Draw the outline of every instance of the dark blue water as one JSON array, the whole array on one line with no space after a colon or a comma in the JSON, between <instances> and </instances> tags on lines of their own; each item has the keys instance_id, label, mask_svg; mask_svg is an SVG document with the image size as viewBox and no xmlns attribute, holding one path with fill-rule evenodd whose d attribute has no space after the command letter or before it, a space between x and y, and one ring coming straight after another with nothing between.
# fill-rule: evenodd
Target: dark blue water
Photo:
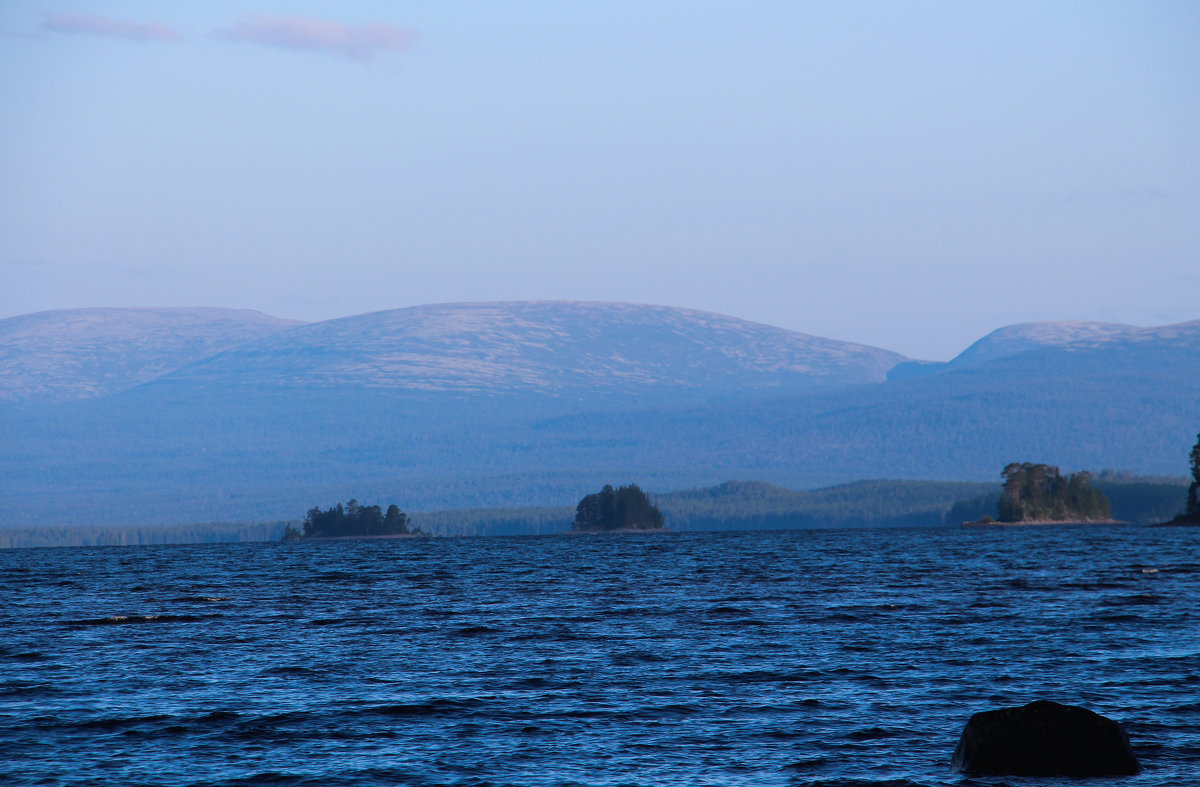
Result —
<instances>
[{"instance_id":1,"label":"dark blue water","mask_svg":"<svg viewBox=\"0 0 1200 787\"><path fill-rule=\"evenodd\" d=\"M948 761L970 713L1045 698L1088 707L1124 723L1145 773L1099 784L1200 785L1200 533L1193 529L1092 528L830 531L12 550L0 554L0 781L7 784L228 785L923 785L1060 784L1069 780L967 779L950 773Z\"/></svg>"}]
</instances>

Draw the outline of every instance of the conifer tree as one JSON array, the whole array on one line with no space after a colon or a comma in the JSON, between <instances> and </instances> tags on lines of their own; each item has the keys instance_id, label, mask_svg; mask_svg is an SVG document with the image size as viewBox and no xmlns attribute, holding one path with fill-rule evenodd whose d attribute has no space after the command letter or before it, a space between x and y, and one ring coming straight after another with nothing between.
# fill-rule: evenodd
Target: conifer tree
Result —
<instances>
[{"instance_id":1,"label":"conifer tree","mask_svg":"<svg viewBox=\"0 0 1200 787\"><path fill-rule=\"evenodd\" d=\"M1200 435L1197 435L1197 443L1192 449L1189 456L1192 481L1189 487L1187 499L1186 516L1190 518L1200 520Z\"/></svg>"}]
</instances>

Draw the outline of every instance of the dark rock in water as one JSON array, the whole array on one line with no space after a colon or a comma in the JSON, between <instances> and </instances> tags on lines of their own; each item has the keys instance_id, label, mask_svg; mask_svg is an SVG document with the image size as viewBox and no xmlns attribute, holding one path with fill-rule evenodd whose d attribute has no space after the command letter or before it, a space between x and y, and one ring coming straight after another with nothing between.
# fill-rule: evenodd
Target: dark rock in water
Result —
<instances>
[{"instance_id":1,"label":"dark rock in water","mask_svg":"<svg viewBox=\"0 0 1200 787\"><path fill-rule=\"evenodd\" d=\"M1117 722L1083 708L1046 701L1035 701L1025 706L975 713L968 721L954 755L952 767L956 771L973 775L1064 776L1083 777L1092 776L1131 775L1140 772L1140 767L1131 750L1126 734Z\"/></svg>"}]
</instances>

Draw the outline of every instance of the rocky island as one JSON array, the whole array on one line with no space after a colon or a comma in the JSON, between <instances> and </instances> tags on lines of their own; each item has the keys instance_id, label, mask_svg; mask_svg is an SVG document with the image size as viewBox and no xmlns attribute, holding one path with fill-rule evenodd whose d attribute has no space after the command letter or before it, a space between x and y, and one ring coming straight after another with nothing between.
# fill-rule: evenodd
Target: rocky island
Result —
<instances>
[{"instance_id":1,"label":"rocky island","mask_svg":"<svg viewBox=\"0 0 1200 787\"><path fill-rule=\"evenodd\" d=\"M1085 471L1064 476L1057 466L1024 462L1008 464L1001 473L1004 481L1002 494L998 504L997 518L986 517L977 521L963 523L968 526L990 525L1101 524L1117 523L1111 516L1111 506L1104 494L1090 486L1090 474Z\"/></svg>"},{"instance_id":2,"label":"rocky island","mask_svg":"<svg viewBox=\"0 0 1200 787\"><path fill-rule=\"evenodd\" d=\"M578 504L575 518L572 524L572 532L590 533L605 532L666 532L661 511L651 503L647 495L635 483L615 489L610 485L605 485L600 492L586 495Z\"/></svg>"}]
</instances>

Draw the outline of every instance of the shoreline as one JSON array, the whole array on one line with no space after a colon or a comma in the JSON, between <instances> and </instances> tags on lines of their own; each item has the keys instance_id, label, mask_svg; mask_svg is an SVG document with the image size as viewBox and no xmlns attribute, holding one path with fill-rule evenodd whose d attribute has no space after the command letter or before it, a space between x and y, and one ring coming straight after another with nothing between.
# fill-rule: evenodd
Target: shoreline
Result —
<instances>
[{"instance_id":1,"label":"shoreline","mask_svg":"<svg viewBox=\"0 0 1200 787\"><path fill-rule=\"evenodd\" d=\"M981 520L961 523L962 527L987 527L992 526L1013 527L1059 525L1128 525L1127 521L1111 519L1080 519L1076 518L1062 520L1038 519L1009 522L996 520L990 521Z\"/></svg>"},{"instance_id":2,"label":"shoreline","mask_svg":"<svg viewBox=\"0 0 1200 787\"><path fill-rule=\"evenodd\" d=\"M1152 523L1150 527L1175 527L1200 526L1200 519L1193 519L1177 517L1168 521Z\"/></svg>"},{"instance_id":3,"label":"shoreline","mask_svg":"<svg viewBox=\"0 0 1200 787\"><path fill-rule=\"evenodd\" d=\"M285 543L321 542L332 541L361 540L383 540L433 537L423 533L405 533L399 534L357 535L314 537L304 537L288 539L281 539Z\"/></svg>"},{"instance_id":4,"label":"shoreline","mask_svg":"<svg viewBox=\"0 0 1200 787\"><path fill-rule=\"evenodd\" d=\"M669 529L665 528L630 528L608 529L568 530L561 533L565 535L594 535L617 534L660 534L674 532Z\"/></svg>"}]
</instances>

